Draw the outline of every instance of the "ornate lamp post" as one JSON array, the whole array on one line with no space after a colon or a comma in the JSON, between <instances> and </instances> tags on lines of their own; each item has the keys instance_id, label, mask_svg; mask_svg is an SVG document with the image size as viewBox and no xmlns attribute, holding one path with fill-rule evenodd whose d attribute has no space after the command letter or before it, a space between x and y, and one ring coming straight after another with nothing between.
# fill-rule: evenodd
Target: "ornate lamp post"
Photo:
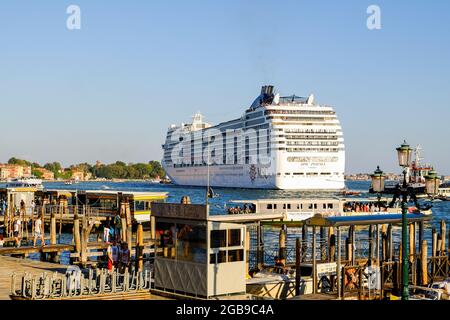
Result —
<instances>
[{"instance_id":1,"label":"ornate lamp post","mask_svg":"<svg viewBox=\"0 0 450 320\"><path fill-rule=\"evenodd\" d=\"M409 300L409 260L408 262L409 254L408 234L407 215L407 209L408 197L409 193L408 186L406 179L407 169L410 164L412 150L405 140L401 146L397 148L399 166L403 167L403 182L402 186L399 191L401 195L402 221L402 300Z\"/></svg>"},{"instance_id":2,"label":"ornate lamp post","mask_svg":"<svg viewBox=\"0 0 450 320\"><path fill-rule=\"evenodd\" d=\"M423 206L419 204L413 188L408 187L408 183L406 179L407 169L410 166L412 150L405 140L401 146L397 148L399 166L403 168L403 181L402 186L398 185L395 191L393 199L389 206L393 207L399 197L401 198L402 218L402 288L401 290L402 300L409 300L409 247L408 240L407 209L408 197L413 200L416 206L420 210L430 210L433 205ZM428 195L433 196L437 194L440 183L440 179L433 169L426 178L426 191ZM372 176L372 187L373 191L379 194L384 192L384 185L385 179L382 171L377 166L377 169Z\"/></svg>"}]
</instances>

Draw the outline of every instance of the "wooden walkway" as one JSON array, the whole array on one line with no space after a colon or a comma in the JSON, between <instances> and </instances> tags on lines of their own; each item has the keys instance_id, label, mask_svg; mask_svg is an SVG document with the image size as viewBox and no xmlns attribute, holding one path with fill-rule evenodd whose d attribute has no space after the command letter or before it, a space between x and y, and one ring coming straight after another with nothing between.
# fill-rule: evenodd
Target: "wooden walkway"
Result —
<instances>
[{"instance_id":1,"label":"wooden walkway","mask_svg":"<svg viewBox=\"0 0 450 320\"><path fill-rule=\"evenodd\" d=\"M68 266L37 261L26 259L21 259L4 256L0 256L0 300L10 300L11 280L11 275L15 272L28 272L35 275L41 274L45 272L58 272L65 273Z\"/></svg>"}]
</instances>

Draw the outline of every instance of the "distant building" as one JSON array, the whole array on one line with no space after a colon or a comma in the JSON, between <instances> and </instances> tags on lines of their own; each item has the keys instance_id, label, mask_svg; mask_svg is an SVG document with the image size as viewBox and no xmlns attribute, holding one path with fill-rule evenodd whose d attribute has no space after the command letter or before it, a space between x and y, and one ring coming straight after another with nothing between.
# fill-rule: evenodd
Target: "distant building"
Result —
<instances>
[{"instance_id":1,"label":"distant building","mask_svg":"<svg viewBox=\"0 0 450 320\"><path fill-rule=\"evenodd\" d=\"M73 180L80 181L84 181L89 180L92 178L92 174L88 172L86 172L82 170L73 170L72 173L71 179Z\"/></svg>"},{"instance_id":2,"label":"distant building","mask_svg":"<svg viewBox=\"0 0 450 320\"><path fill-rule=\"evenodd\" d=\"M0 179L3 180L13 179L20 178L28 178L32 176L32 171L31 166L25 166L10 164L0 164Z\"/></svg>"},{"instance_id":3,"label":"distant building","mask_svg":"<svg viewBox=\"0 0 450 320\"><path fill-rule=\"evenodd\" d=\"M54 180L55 178L54 174L53 172L48 170L44 168L36 168L35 170L41 173L42 175L42 179L47 180Z\"/></svg>"}]
</instances>

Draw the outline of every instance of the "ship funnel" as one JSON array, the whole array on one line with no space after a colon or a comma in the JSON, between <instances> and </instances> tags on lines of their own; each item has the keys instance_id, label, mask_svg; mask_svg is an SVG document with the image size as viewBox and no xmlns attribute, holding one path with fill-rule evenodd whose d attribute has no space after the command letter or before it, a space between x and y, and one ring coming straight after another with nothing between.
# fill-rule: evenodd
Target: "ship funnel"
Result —
<instances>
[{"instance_id":1,"label":"ship funnel","mask_svg":"<svg viewBox=\"0 0 450 320\"><path fill-rule=\"evenodd\" d=\"M274 90L274 86L268 85L266 86L262 86L261 93L261 95L272 95Z\"/></svg>"}]
</instances>

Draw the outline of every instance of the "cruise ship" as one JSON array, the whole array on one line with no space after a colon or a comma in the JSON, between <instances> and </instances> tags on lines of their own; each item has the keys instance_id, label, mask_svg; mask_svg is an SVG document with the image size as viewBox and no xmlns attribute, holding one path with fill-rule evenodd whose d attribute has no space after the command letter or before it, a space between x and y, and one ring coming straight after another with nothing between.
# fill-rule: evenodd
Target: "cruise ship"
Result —
<instances>
[{"instance_id":1,"label":"cruise ship","mask_svg":"<svg viewBox=\"0 0 450 320\"><path fill-rule=\"evenodd\" d=\"M294 95L282 96L274 91L274 86L262 86L260 94L240 118L214 125L205 122L201 113L195 114L190 124L171 125L168 130L165 142L162 146L164 152L162 164L172 182L177 185L264 189L297 190L337 190L344 189L345 149L342 129L333 107L316 104L314 96L302 97Z\"/></svg>"}]
</instances>

